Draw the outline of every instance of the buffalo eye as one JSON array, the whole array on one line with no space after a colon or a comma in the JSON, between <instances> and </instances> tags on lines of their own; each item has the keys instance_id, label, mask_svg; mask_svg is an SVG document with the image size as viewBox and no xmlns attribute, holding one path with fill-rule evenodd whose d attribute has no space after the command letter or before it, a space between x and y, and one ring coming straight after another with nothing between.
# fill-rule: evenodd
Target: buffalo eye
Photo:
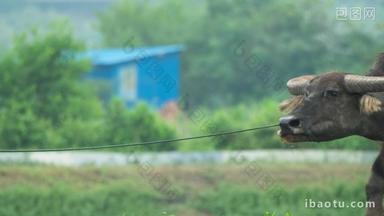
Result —
<instances>
[{"instance_id":1,"label":"buffalo eye","mask_svg":"<svg viewBox=\"0 0 384 216\"><path fill-rule=\"evenodd\" d=\"M340 93L336 90L327 90L324 92L324 96L327 97L337 97L339 94Z\"/></svg>"}]
</instances>

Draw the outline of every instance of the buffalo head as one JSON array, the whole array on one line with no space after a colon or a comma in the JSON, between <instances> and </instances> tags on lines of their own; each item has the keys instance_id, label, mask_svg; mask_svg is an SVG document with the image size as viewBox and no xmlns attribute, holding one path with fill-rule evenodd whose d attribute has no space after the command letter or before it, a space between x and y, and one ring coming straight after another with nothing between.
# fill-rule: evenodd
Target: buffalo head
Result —
<instances>
[{"instance_id":1,"label":"buffalo head","mask_svg":"<svg viewBox=\"0 0 384 216\"><path fill-rule=\"evenodd\" d=\"M283 102L279 107L289 113L280 119L280 129L278 133L285 141L291 142L314 141L326 141L340 138L352 135L359 135L367 137L371 139L383 139L384 131L376 132L371 131L379 128L383 128L384 123L383 112L381 112L383 95L377 92L384 92L384 77L366 76L353 75L340 72L331 72L316 76L312 75L299 77L289 80L287 84L289 92L295 97Z\"/></svg>"}]
</instances>

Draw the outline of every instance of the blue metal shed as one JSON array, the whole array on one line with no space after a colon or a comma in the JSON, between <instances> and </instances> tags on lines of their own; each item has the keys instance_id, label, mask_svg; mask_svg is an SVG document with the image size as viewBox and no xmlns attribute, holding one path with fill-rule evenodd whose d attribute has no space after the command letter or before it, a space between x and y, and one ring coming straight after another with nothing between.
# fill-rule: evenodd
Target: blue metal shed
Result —
<instances>
[{"instance_id":1,"label":"blue metal shed","mask_svg":"<svg viewBox=\"0 0 384 216\"><path fill-rule=\"evenodd\" d=\"M124 49L106 49L92 50L85 53L84 57L89 58L93 66L87 77L90 80L99 82L100 86L105 86L103 97L104 100L108 100L112 97L116 97L124 101L127 106L131 106L141 101L148 103L151 107L159 108L168 102L177 100L180 94L180 54L183 49L182 45L172 45L168 46L148 47Z\"/></svg>"}]
</instances>

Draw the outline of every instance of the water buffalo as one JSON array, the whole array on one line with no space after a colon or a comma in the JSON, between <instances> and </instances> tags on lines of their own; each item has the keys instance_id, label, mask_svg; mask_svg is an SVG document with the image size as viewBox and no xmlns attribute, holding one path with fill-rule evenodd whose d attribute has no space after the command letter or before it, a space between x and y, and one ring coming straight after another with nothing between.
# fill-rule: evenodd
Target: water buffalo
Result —
<instances>
[{"instance_id":1,"label":"water buffalo","mask_svg":"<svg viewBox=\"0 0 384 216\"><path fill-rule=\"evenodd\" d=\"M342 72L330 72L319 75L312 75L302 76L289 80L287 84L288 90L294 97L282 103L279 108L289 113L280 119L280 129L278 133L282 139L288 142L316 141L315 142L327 141L354 135L362 136L372 140L384 141L384 112L383 108L384 100L384 52L378 56L376 62L366 76L355 75ZM367 200L375 202L375 207L367 209L367 216L373 216L384 215L383 207L382 203L384 191L384 147L382 146L379 154L372 167L372 173L366 188Z\"/></svg>"}]
</instances>

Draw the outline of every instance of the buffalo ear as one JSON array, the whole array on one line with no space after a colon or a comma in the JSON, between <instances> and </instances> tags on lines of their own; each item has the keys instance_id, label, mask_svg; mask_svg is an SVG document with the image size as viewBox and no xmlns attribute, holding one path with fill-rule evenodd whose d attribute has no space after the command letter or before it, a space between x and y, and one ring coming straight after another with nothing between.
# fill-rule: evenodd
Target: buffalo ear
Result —
<instances>
[{"instance_id":1,"label":"buffalo ear","mask_svg":"<svg viewBox=\"0 0 384 216\"><path fill-rule=\"evenodd\" d=\"M290 112L296 108L301 105L304 99L304 96L300 95L289 99L285 100L284 101L280 103L279 107L281 111L289 113Z\"/></svg>"},{"instance_id":2,"label":"buffalo ear","mask_svg":"<svg viewBox=\"0 0 384 216\"><path fill-rule=\"evenodd\" d=\"M366 94L362 96L360 100L360 112L363 113L367 114L369 115L382 110L382 101L377 98L371 95L367 94Z\"/></svg>"}]
</instances>

